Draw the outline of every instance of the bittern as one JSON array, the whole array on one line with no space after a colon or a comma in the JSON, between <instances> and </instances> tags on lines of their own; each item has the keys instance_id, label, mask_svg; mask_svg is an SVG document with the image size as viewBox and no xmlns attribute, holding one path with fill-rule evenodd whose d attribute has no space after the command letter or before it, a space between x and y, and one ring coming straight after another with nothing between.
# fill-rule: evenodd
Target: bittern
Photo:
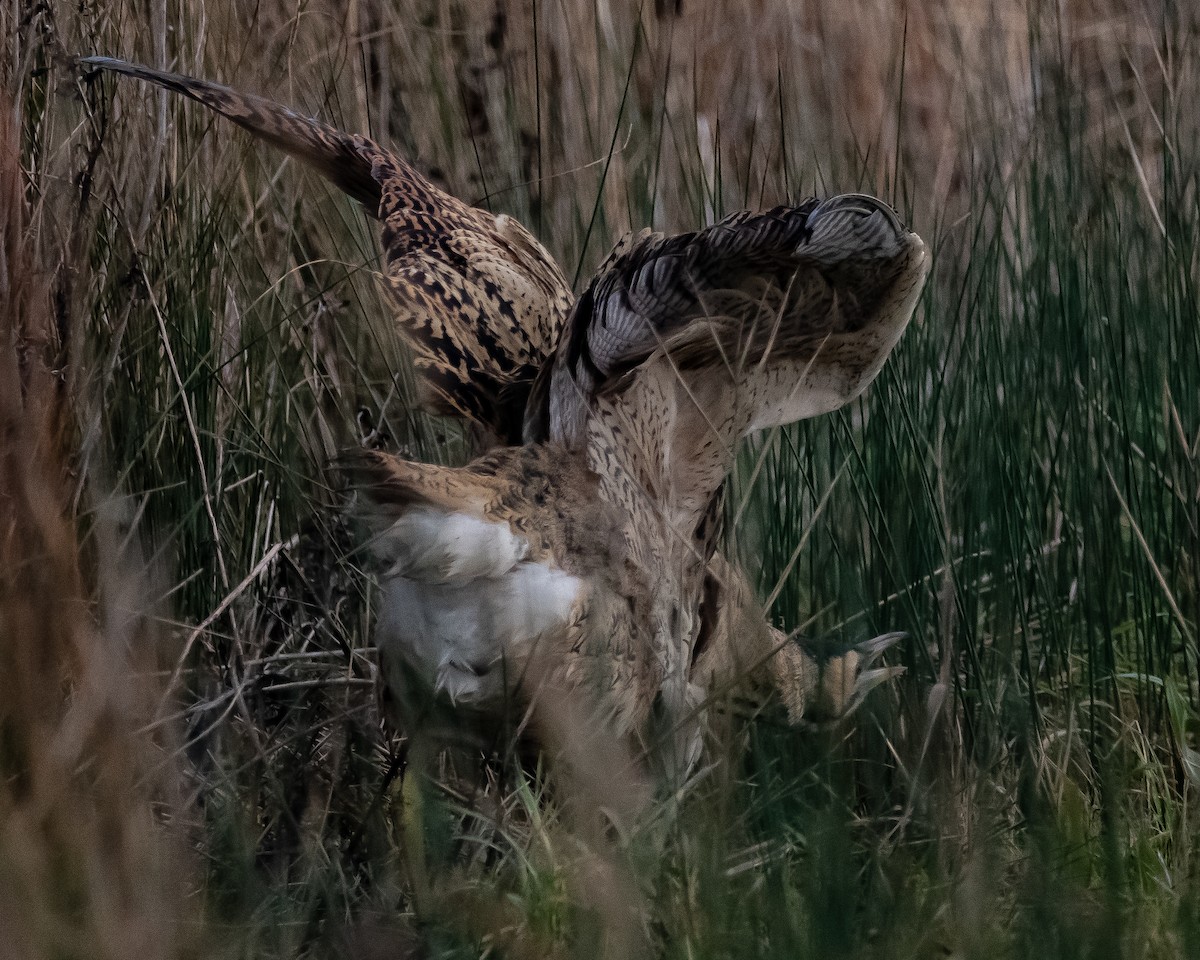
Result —
<instances>
[{"instance_id":1,"label":"bittern","mask_svg":"<svg viewBox=\"0 0 1200 960\"><path fill-rule=\"evenodd\" d=\"M896 669L867 669L893 635L862 644L827 662L765 623L743 574L718 552L722 491L741 439L755 431L830 412L858 396L875 377L910 321L928 269L927 248L886 203L858 193L733 215L703 230L673 236L647 231L622 239L577 298L547 250L517 220L472 207L440 189L401 157L365 136L347 134L257 96L108 58L86 58L82 64L140 78L187 95L317 169L382 223L383 274L399 328L411 347L427 410L463 417L490 439L491 448L465 467L431 466L377 451L357 457L375 531L371 545L381 561L380 678L385 687L404 696L413 678L458 708L485 715L528 706L545 683L586 699L612 731L647 741L652 717L674 768L685 770L697 754L697 711L707 691L754 669L774 683L794 721L809 713L844 714Z\"/></svg>"}]
</instances>

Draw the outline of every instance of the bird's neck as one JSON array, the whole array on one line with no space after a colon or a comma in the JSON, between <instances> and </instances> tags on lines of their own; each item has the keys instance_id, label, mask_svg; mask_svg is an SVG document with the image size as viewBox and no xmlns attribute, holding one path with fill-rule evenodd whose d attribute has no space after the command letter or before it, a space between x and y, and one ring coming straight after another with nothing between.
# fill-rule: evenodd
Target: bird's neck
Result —
<instances>
[{"instance_id":1,"label":"bird's neck","mask_svg":"<svg viewBox=\"0 0 1200 960\"><path fill-rule=\"evenodd\" d=\"M643 370L621 395L596 397L588 416L584 457L599 480L598 495L616 507L630 559L651 593L649 630L659 662L663 716L676 769L687 770L696 748L694 725L685 722L696 703L690 676L693 648L700 630L699 613L706 569L716 544L721 513L720 490L732 466L735 446L745 428L731 412L737 409L718 383L690 384L671 369Z\"/></svg>"},{"instance_id":2,"label":"bird's neck","mask_svg":"<svg viewBox=\"0 0 1200 960\"><path fill-rule=\"evenodd\" d=\"M615 397L596 397L588 422L585 445L588 465L600 478L600 495L624 510L629 528L627 536L636 554L647 549L642 542L654 543L656 556L644 559L658 567L665 562L681 572L708 561L716 532L712 520L713 504L733 464L736 444L746 429L736 404L729 402L729 389L716 377L690 381L665 365L645 370L626 391Z\"/></svg>"}]
</instances>

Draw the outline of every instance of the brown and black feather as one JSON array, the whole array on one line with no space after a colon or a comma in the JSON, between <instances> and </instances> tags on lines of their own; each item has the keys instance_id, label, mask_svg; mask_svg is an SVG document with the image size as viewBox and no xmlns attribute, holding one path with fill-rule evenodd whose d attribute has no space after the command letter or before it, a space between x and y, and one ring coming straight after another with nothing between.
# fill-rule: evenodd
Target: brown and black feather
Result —
<instances>
[{"instance_id":1,"label":"brown and black feather","mask_svg":"<svg viewBox=\"0 0 1200 960\"><path fill-rule=\"evenodd\" d=\"M211 83L102 56L80 59L81 66L133 76L183 94L309 165L358 202L383 225L384 281L391 296L399 328L411 347L422 382L424 405L433 412L461 416L487 427L495 437L507 441L519 439L521 414L529 388L545 356L553 350L573 299L565 277L551 256L517 220L469 206L436 186L404 159L365 136L349 134L266 99Z\"/></svg>"}]
</instances>

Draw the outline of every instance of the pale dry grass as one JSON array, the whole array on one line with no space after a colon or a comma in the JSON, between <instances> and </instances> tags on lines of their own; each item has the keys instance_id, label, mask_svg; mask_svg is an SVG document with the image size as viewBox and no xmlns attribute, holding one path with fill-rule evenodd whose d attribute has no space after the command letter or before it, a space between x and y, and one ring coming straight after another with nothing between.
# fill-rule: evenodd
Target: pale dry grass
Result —
<instances>
[{"instance_id":1,"label":"pale dry grass","mask_svg":"<svg viewBox=\"0 0 1200 960\"><path fill-rule=\"evenodd\" d=\"M70 52L99 52L216 79L279 99L399 146L461 195L516 213L533 224L568 265L589 268L604 255L611 235L647 224L677 231L732 210L863 186L895 200L921 231L966 217L972 177L993 166L1010 169L1021 156L1033 124L1053 122L1042 92L1063 82L1086 92L1090 135L1106 144L1118 169L1138 169L1153 203L1163 150L1191 151L1195 128L1165 130L1162 118L1197 91L1196 55L1188 40L1164 49L1160 38L1194 36L1200 12L1165 0L1072 0L1066 3L861 0L836 4L758 0L628 4L572 0L536 4L366 0L348 6L323 0L302 7L209 0L182 17L169 4L152 4L148 13L115 3L84 19L55 9L56 45ZM156 144L141 159L150 164L160 159L169 109L159 97ZM1064 76L1046 76L1040 48L1050 52ZM141 184L154 180L124 165Z\"/></svg>"}]
</instances>

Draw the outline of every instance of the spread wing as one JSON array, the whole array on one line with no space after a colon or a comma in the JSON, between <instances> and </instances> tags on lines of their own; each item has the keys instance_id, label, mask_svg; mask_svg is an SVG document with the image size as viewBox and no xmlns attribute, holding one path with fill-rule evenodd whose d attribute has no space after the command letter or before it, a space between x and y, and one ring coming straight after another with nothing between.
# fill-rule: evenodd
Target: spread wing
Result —
<instances>
[{"instance_id":1,"label":"spread wing","mask_svg":"<svg viewBox=\"0 0 1200 960\"><path fill-rule=\"evenodd\" d=\"M783 423L829 411L855 397L873 379L908 322L928 268L923 242L903 226L889 206L865 195L845 195L759 213L740 212L702 231L670 237L644 232L603 266L579 300L569 320L552 366L544 372L527 420L527 437L544 435L575 444L582 439L590 408L598 397L619 395L639 379L632 374L655 362L666 363L676 375L694 378L703 370L725 379L747 410L747 429Z\"/></svg>"},{"instance_id":2,"label":"spread wing","mask_svg":"<svg viewBox=\"0 0 1200 960\"><path fill-rule=\"evenodd\" d=\"M515 219L474 208L441 190L400 157L364 136L348 134L260 97L239 93L220 85L109 58L91 57L79 61L85 66L132 76L186 95L311 166L360 203L372 217L382 221L386 284L392 296L396 319L413 352L415 364L423 382L425 406L434 412L457 415L486 426L501 439L517 439L526 396L539 367L555 347L573 299L565 277L546 249Z\"/></svg>"},{"instance_id":3,"label":"spread wing","mask_svg":"<svg viewBox=\"0 0 1200 960\"><path fill-rule=\"evenodd\" d=\"M601 479L603 495L624 507L640 526L661 524L671 542L656 555L638 556L648 569L701 567L712 556L716 538L711 518L740 439L750 431L828 413L857 396L876 375L910 320L927 271L926 247L883 202L858 194L757 213L740 213L702 231L671 237L645 232L611 257L578 300L554 357L539 376L526 417L526 439L547 439L581 451Z\"/></svg>"}]
</instances>

